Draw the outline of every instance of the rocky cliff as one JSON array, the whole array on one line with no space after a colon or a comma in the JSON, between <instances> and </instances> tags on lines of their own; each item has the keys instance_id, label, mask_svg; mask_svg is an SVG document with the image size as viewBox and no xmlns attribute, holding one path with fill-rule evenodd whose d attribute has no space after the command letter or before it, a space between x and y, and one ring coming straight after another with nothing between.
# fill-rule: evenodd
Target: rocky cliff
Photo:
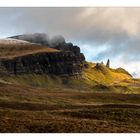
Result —
<instances>
[{"instance_id":1,"label":"rocky cliff","mask_svg":"<svg viewBox=\"0 0 140 140\"><path fill-rule=\"evenodd\" d=\"M0 68L5 70L8 74L17 74L15 75L22 74L28 74L32 73L39 74L43 74L62 75L80 75L82 74L82 70L84 66L85 58L83 54L79 52L80 53L75 53L72 51L66 51L60 50L62 51L57 51L54 49L56 51L51 50L47 51L47 47L41 46L36 46L36 44L31 44L30 50L31 52L30 54L29 50L28 50L28 54L25 50L30 49L29 48L30 44L29 42L28 45L23 43L22 45L20 42L19 46L16 42L14 45L14 47L12 43L9 44L7 43L4 51L8 56L2 57L0 59ZM17 49L18 51L23 54L21 55L20 55L17 53ZM0 45L0 48L3 48L2 42ZM34 50L35 47L36 49L36 51L32 51ZM8 52L6 53L6 50L8 50ZM8 42L8 40L5 40L6 43L6 41ZM10 54L14 54L13 56ZM10 47L11 45L12 44L12 47ZM26 52L26 53L22 53L23 52ZM26 47L27 45L27 49ZM38 49L39 47L39 51ZM44 49L45 47L45 51Z\"/></svg>"},{"instance_id":2,"label":"rocky cliff","mask_svg":"<svg viewBox=\"0 0 140 140\"><path fill-rule=\"evenodd\" d=\"M13 74L24 74L33 73L40 74L44 73L48 74L63 75L67 74L70 75L74 75L81 74L82 72L84 57L82 54L78 55L74 55L73 53L69 52L56 52L54 53L41 53L28 55L24 56L16 57L12 59L1 60L1 67L4 67L7 71L8 73Z\"/></svg>"}]
</instances>

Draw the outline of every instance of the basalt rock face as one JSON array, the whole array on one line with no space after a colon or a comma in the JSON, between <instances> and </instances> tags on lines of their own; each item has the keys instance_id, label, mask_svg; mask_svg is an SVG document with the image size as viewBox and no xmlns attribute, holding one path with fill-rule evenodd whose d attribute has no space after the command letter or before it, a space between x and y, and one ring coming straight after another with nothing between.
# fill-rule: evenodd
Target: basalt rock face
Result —
<instances>
[{"instance_id":1,"label":"basalt rock face","mask_svg":"<svg viewBox=\"0 0 140 140\"><path fill-rule=\"evenodd\" d=\"M80 48L78 46L74 45L71 43L61 43L57 45L53 47L53 48L64 51L70 51L74 53L75 55L79 55L80 53Z\"/></svg>"},{"instance_id":2,"label":"basalt rock face","mask_svg":"<svg viewBox=\"0 0 140 140\"><path fill-rule=\"evenodd\" d=\"M17 57L10 60L3 60L2 63L3 67L5 67L9 73L14 74L33 73L37 73L41 74L42 73L60 75L80 75L82 74L82 70L85 66L85 59L84 55L80 52L80 48L78 46L74 45L71 43L66 43L64 38L61 36L57 36L52 39L50 39L46 36L48 35L42 34L37 33L35 34L31 34L25 35L27 34L21 35L19 35L11 37L10 38L27 41L31 43L34 43L42 45L43 47L47 46L47 47L55 49L60 50L59 52L49 53L41 53L23 56L21 57Z\"/></svg>"},{"instance_id":3,"label":"basalt rock face","mask_svg":"<svg viewBox=\"0 0 140 140\"><path fill-rule=\"evenodd\" d=\"M80 75L82 74L82 70L84 67L85 58L83 54L81 53L80 53L76 55L74 53L66 51L60 51L62 52L46 53L47 52L41 53L33 54L17 57L10 59L6 59L0 60L0 67L5 69L9 74L17 74L15 75L22 74L28 74L32 73L39 74L43 74L62 75Z\"/></svg>"}]
</instances>

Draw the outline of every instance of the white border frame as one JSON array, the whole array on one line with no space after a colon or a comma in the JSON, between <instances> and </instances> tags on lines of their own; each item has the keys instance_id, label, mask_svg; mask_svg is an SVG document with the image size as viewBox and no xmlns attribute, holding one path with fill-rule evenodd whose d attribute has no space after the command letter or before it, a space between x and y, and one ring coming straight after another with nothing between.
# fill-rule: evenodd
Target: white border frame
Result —
<instances>
[{"instance_id":1,"label":"white border frame","mask_svg":"<svg viewBox=\"0 0 140 140\"><path fill-rule=\"evenodd\" d=\"M140 6L140 0L0 0L0 7L18 7L16 6L21 7L133 7L131 6L136 7Z\"/></svg>"}]
</instances>

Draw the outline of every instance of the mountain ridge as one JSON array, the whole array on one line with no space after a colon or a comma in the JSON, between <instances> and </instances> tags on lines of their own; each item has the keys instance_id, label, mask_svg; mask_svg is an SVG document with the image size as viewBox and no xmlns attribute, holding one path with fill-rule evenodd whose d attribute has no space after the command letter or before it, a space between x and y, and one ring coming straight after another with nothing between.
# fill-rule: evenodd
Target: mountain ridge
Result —
<instances>
[{"instance_id":1,"label":"mountain ridge","mask_svg":"<svg viewBox=\"0 0 140 140\"><path fill-rule=\"evenodd\" d=\"M4 50L0 54L0 71L1 79L7 82L12 82L18 84L18 83L32 86L33 85L43 87L51 87L72 88L94 90L106 90L117 91L116 88L126 91L132 91L129 86L125 80L133 81L133 77L125 70L122 68L113 69L104 65L105 64L87 62L83 53L80 52L80 47L76 46L71 43L67 43L64 41L59 44L58 42L56 46L51 47L46 45L40 44L18 39L10 38L0 40L0 50Z\"/></svg>"}]
</instances>

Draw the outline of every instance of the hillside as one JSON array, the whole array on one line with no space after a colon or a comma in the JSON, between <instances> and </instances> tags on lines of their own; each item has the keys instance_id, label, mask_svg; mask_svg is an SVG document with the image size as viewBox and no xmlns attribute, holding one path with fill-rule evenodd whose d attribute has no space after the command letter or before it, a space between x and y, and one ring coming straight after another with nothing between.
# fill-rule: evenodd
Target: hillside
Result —
<instances>
[{"instance_id":1,"label":"hillside","mask_svg":"<svg viewBox=\"0 0 140 140\"><path fill-rule=\"evenodd\" d=\"M101 93L97 93L93 91L83 91L71 89L66 89L62 88L57 89L53 88L49 89L45 87L25 86L25 85L0 82L0 132L29 133L43 133L41 132L48 133L68 133L73 132L77 133L86 132L90 133L109 132L116 132L120 133L127 132L140 132L140 122L139 118L140 112L140 94L124 94L120 93L116 94L112 92Z\"/></svg>"},{"instance_id":2,"label":"hillside","mask_svg":"<svg viewBox=\"0 0 140 140\"><path fill-rule=\"evenodd\" d=\"M140 89L140 81L138 80L134 84L134 81L132 77L125 71L121 72L114 69L107 68L106 66L101 65L99 70L94 63L91 63L85 62L88 63L88 67L85 67L83 71L81 76L79 75L75 76L65 75L59 75L39 74L32 73L28 74L6 76L6 75L1 77L3 80L8 82L20 85L23 85L37 87L44 87L48 89L67 89L72 90L70 89L81 91L97 92L107 92L126 93L139 93Z\"/></svg>"},{"instance_id":3,"label":"hillside","mask_svg":"<svg viewBox=\"0 0 140 140\"><path fill-rule=\"evenodd\" d=\"M97 84L111 85L118 84L120 84L118 83L126 79L132 79L132 76L126 71L125 70L121 71L119 69L115 69L107 68L105 65L101 64L96 65L95 63L87 63L87 67L84 71L84 73L83 73L86 80L90 82L92 81Z\"/></svg>"},{"instance_id":4,"label":"hillside","mask_svg":"<svg viewBox=\"0 0 140 140\"><path fill-rule=\"evenodd\" d=\"M10 82L17 84L27 85L34 86L52 88L71 88L84 90L104 92L108 91L121 92L139 92L139 86L136 86L136 84L133 84L133 79L131 75L125 70L121 68L115 69L109 68L102 64L97 64L85 61L83 54L79 50L76 54L72 51L66 51L59 50L39 44L32 43L27 41L9 38L7 39L0 39L0 71L1 79L5 81ZM139 81L138 83L137 85L139 85Z\"/></svg>"},{"instance_id":5,"label":"hillside","mask_svg":"<svg viewBox=\"0 0 140 140\"><path fill-rule=\"evenodd\" d=\"M20 132L25 133L32 132L37 133L58 132L62 133L67 132L87 132L91 133L96 132L140 132L140 122L139 118L140 114L140 79L134 79L127 71L122 68L114 69L107 67L103 64L87 62L79 47L74 45L71 43L65 43L59 44L53 48L42 44L33 43L26 41L8 38L0 40L0 132Z\"/></svg>"}]
</instances>

